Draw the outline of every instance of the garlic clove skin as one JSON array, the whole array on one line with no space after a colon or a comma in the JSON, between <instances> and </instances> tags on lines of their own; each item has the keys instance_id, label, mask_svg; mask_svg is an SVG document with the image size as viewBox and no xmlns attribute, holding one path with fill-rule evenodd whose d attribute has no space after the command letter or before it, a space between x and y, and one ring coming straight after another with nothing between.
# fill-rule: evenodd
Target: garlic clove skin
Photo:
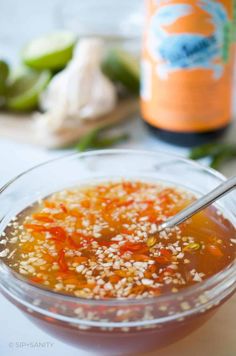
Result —
<instances>
[{"instance_id":1,"label":"garlic clove skin","mask_svg":"<svg viewBox=\"0 0 236 356\"><path fill-rule=\"evenodd\" d=\"M116 105L117 99L116 89L112 82L101 72L101 63L104 51L104 41L94 38L82 39L75 48L73 58L68 64L66 68L56 75L51 81L47 89L41 96L40 107L46 112L42 114L37 114L37 123L39 128L51 131L55 131L64 127L76 125L83 120L87 120L96 119L105 114L113 110Z\"/></svg>"}]
</instances>

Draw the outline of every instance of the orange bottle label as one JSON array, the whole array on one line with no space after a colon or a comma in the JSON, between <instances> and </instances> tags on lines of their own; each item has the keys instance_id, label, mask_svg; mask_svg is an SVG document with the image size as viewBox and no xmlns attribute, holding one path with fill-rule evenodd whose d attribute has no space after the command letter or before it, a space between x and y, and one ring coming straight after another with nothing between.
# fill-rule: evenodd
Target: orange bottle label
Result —
<instances>
[{"instance_id":1,"label":"orange bottle label","mask_svg":"<svg viewBox=\"0 0 236 356\"><path fill-rule=\"evenodd\" d=\"M233 64L232 27L233 19L233 0L146 0L146 16L145 31L143 41L141 106L143 118L149 123L161 129L178 132L201 132L213 130L226 126L231 116Z\"/></svg>"}]
</instances>

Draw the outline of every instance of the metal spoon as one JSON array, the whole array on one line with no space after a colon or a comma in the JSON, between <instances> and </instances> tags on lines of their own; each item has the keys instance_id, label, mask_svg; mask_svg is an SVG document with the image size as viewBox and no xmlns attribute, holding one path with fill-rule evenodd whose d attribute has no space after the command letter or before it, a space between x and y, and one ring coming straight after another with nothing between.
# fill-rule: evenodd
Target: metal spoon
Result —
<instances>
[{"instance_id":1,"label":"metal spoon","mask_svg":"<svg viewBox=\"0 0 236 356\"><path fill-rule=\"evenodd\" d=\"M171 217L164 222L159 225L158 226L158 232L159 232L165 229L172 228L176 226L185 221L214 202L219 199L226 194L236 188L236 176L233 177L227 180L222 183L217 187L191 204L186 208L181 211L172 217Z\"/></svg>"}]
</instances>

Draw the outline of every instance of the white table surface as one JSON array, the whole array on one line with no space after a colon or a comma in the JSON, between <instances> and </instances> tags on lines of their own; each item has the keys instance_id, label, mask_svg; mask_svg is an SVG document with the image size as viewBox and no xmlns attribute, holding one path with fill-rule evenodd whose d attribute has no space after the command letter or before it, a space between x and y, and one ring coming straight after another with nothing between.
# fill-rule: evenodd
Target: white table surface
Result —
<instances>
[{"instance_id":1,"label":"white table surface","mask_svg":"<svg viewBox=\"0 0 236 356\"><path fill-rule=\"evenodd\" d=\"M48 335L29 322L26 318L19 310L0 295L0 356L54 356L52 355L63 356L67 354L71 356L89 356L96 355L66 345ZM236 356L236 322L235 320L236 298L232 298L234 299L227 303L206 325L186 339L160 352L153 353L148 355L169 356L206 356L210 355L219 356ZM65 154L65 151L49 151L31 146L19 144L4 139L0 139L0 183L1 185L18 173L34 165L51 158ZM119 146L121 147L136 148L150 150L159 150L166 151L182 155L186 155L188 150L167 144L159 141L155 138L150 136L146 129L137 119L130 123L128 128L132 136L131 142ZM223 172L229 175L236 174L236 164L231 163L224 167ZM18 343L33 343L35 346L38 343L45 343L45 347L35 347L28 345L20 347ZM234 136L236 131L231 129L229 135Z\"/></svg>"}]
</instances>

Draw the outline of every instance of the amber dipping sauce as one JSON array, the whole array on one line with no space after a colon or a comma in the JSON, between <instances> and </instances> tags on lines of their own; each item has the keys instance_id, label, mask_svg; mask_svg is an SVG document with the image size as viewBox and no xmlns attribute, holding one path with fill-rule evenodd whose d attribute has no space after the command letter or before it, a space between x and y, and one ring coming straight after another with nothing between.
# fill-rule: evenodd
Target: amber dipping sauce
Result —
<instances>
[{"instance_id":1,"label":"amber dipping sauce","mask_svg":"<svg viewBox=\"0 0 236 356\"><path fill-rule=\"evenodd\" d=\"M101 184L61 191L34 205L12 220L4 234L6 239L5 257L9 266L32 281L45 286L56 291L87 298L130 298L156 296L165 293L175 293L181 289L202 281L218 272L228 265L235 258L235 231L233 226L216 208L211 207L193 217L179 227L157 234L157 224L162 222L182 209L195 199L193 194L180 189L151 183L123 181Z\"/></svg>"}]
</instances>

